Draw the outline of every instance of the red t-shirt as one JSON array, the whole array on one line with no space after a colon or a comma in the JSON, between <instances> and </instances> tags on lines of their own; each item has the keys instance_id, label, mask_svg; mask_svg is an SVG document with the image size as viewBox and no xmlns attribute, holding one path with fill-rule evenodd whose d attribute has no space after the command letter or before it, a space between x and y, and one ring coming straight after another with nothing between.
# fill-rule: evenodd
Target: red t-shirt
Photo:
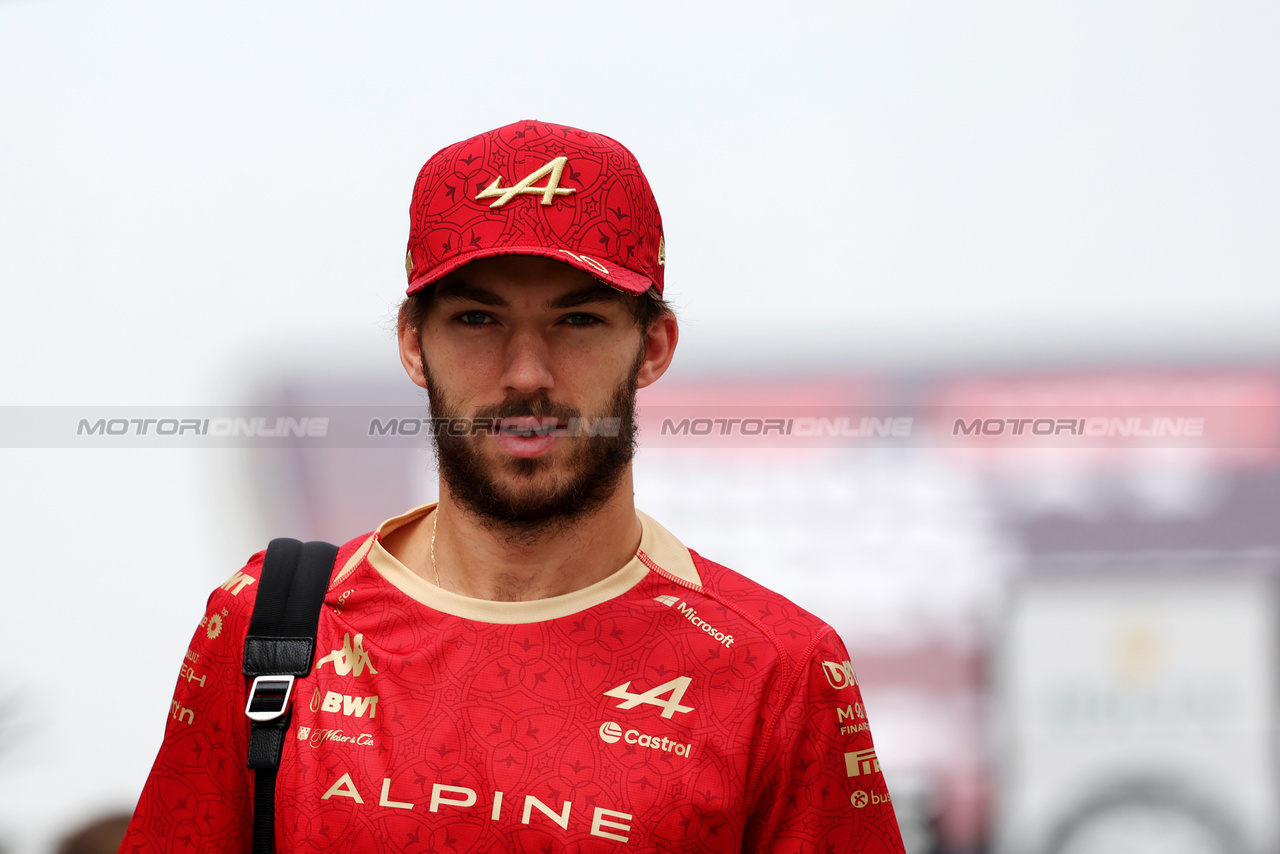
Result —
<instances>
[{"instance_id":1,"label":"red t-shirt","mask_svg":"<svg viewBox=\"0 0 1280 854\"><path fill-rule=\"evenodd\" d=\"M848 654L834 630L786 599L688 550L645 515L638 556L608 578L571 594L530 602L493 602L452 595L412 573L381 547L380 536L432 510L429 505L394 519L342 548L319 622L314 670L296 683L291 721L276 784L276 851L625 852L902 852L902 844ZM250 851L253 774L246 766L248 721L241 658L263 556L261 552L212 595L181 669L163 740L121 851Z\"/></svg>"}]
</instances>

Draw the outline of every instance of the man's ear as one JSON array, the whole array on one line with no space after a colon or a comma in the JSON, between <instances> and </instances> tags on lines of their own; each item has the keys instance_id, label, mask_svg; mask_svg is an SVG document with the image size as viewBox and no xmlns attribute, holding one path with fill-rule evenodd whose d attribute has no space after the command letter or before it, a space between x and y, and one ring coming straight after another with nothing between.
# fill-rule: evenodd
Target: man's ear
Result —
<instances>
[{"instance_id":1,"label":"man's ear","mask_svg":"<svg viewBox=\"0 0 1280 854\"><path fill-rule=\"evenodd\" d=\"M637 376L637 388L643 388L653 383L663 375L671 363L679 337L678 323L675 317L668 314L654 320L645 334L644 341L645 353L643 362Z\"/></svg>"},{"instance_id":2,"label":"man's ear","mask_svg":"<svg viewBox=\"0 0 1280 854\"><path fill-rule=\"evenodd\" d=\"M421 388L427 389L427 382L422 362L421 333L419 329L401 320L398 326L398 342L401 361L410 379Z\"/></svg>"}]
</instances>

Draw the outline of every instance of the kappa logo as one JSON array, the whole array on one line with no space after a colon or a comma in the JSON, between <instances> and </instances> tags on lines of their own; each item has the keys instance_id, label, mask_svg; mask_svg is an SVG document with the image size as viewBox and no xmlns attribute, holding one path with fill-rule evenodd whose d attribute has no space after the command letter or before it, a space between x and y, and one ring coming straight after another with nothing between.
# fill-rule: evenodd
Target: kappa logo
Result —
<instances>
[{"instance_id":1,"label":"kappa logo","mask_svg":"<svg viewBox=\"0 0 1280 854\"><path fill-rule=\"evenodd\" d=\"M542 195L541 205L551 205L557 196L574 193L575 189L563 188L559 185L568 157L562 156L553 159L509 188L501 188L502 177L498 177L487 187L476 196L477 200L497 197L490 207L495 208L503 207L518 194ZM549 175L546 187L537 187L531 186L537 181Z\"/></svg>"},{"instance_id":2,"label":"kappa logo","mask_svg":"<svg viewBox=\"0 0 1280 854\"><path fill-rule=\"evenodd\" d=\"M681 705L681 701L692 680L688 677L678 677L642 693L638 694L630 692L631 680L603 693L606 696L623 700L616 708L627 710L642 704L652 705L662 709L662 717L670 719L676 712L685 713L693 711L693 707ZM670 695L663 701L663 695Z\"/></svg>"},{"instance_id":3,"label":"kappa logo","mask_svg":"<svg viewBox=\"0 0 1280 854\"><path fill-rule=\"evenodd\" d=\"M850 660L840 662L822 661L822 666L825 677L832 688L838 691L844 688L857 685L856 675Z\"/></svg>"},{"instance_id":4,"label":"kappa logo","mask_svg":"<svg viewBox=\"0 0 1280 854\"><path fill-rule=\"evenodd\" d=\"M355 634L354 642L349 632L344 635L344 642L341 648L332 652L319 660L316 665L317 670L326 663L330 663L337 674L342 675L354 674L359 677L367 667L371 675L378 672L372 664L369 654L363 647L363 634Z\"/></svg>"}]
</instances>

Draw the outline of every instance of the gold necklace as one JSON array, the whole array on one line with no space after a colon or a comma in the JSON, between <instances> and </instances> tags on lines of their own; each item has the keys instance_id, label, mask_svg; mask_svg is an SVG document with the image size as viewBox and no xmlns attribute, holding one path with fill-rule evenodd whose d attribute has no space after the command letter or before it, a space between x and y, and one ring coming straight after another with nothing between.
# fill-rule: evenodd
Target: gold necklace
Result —
<instances>
[{"instance_id":1,"label":"gold necklace","mask_svg":"<svg viewBox=\"0 0 1280 854\"><path fill-rule=\"evenodd\" d=\"M440 587L441 583L435 556L435 547L437 528L439 510L438 505L434 513L433 511L433 530L430 542L430 557L436 585Z\"/></svg>"}]
</instances>

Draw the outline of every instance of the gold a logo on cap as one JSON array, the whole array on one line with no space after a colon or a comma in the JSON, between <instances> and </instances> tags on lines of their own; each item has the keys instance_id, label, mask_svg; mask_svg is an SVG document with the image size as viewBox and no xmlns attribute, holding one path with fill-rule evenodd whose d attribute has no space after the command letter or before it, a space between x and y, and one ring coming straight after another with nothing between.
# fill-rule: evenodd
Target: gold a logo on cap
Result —
<instances>
[{"instance_id":1,"label":"gold a logo on cap","mask_svg":"<svg viewBox=\"0 0 1280 854\"><path fill-rule=\"evenodd\" d=\"M541 205L551 205L557 195L567 195L573 193L574 189L560 188L559 183L568 157L562 156L553 159L509 188L500 188L502 177L497 177L493 182L476 196L476 200L491 198L498 198L489 207L494 208L503 207L518 194L542 195ZM545 187L533 187L533 183L550 174Z\"/></svg>"}]
</instances>

